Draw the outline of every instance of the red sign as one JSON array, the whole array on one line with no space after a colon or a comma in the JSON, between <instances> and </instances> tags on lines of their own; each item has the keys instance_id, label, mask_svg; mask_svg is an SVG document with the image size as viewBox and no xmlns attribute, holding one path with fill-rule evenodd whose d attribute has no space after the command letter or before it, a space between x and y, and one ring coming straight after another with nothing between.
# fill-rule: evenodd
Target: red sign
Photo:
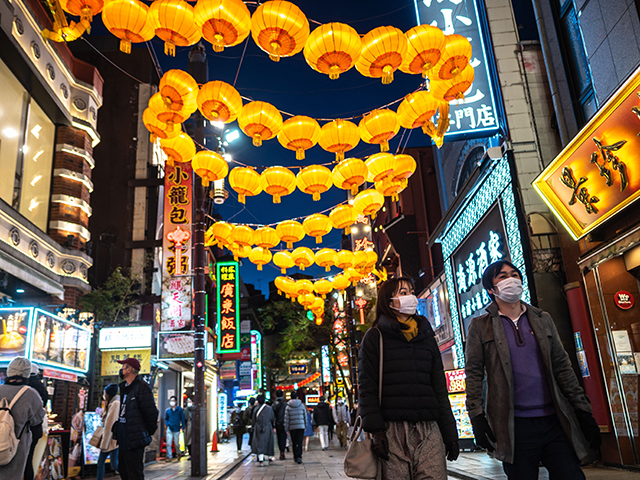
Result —
<instances>
[{"instance_id":1,"label":"red sign","mask_svg":"<svg viewBox=\"0 0 640 480\"><path fill-rule=\"evenodd\" d=\"M57 379L72 382L77 382L77 375L72 373L52 369L45 368L43 371L43 377Z\"/></svg>"},{"instance_id":2,"label":"red sign","mask_svg":"<svg viewBox=\"0 0 640 480\"><path fill-rule=\"evenodd\" d=\"M464 392L466 389L466 375L464 369L458 369L456 370L450 370L444 372L446 377L447 389L449 393L455 393Z\"/></svg>"},{"instance_id":3,"label":"red sign","mask_svg":"<svg viewBox=\"0 0 640 480\"><path fill-rule=\"evenodd\" d=\"M624 291L617 291L614 296L614 301L617 307L624 310L627 310L633 307L635 302L634 298L630 292Z\"/></svg>"}]
</instances>

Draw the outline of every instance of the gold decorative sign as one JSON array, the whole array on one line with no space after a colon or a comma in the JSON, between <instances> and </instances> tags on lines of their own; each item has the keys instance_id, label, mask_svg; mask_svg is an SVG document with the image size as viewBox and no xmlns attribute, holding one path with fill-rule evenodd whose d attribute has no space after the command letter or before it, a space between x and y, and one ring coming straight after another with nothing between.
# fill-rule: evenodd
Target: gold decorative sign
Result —
<instances>
[{"instance_id":1,"label":"gold decorative sign","mask_svg":"<svg viewBox=\"0 0 640 480\"><path fill-rule=\"evenodd\" d=\"M101 376L114 376L119 374L119 371L122 365L116 362L119 360L123 360L127 358L137 358L141 365L140 374L150 374L151 358L151 349L126 349L128 350L108 351L103 351L102 355Z\"/></svg>"},{"instance_id":2,"label":"gold decorative sign","mask_svg":"<svg viewBox=\"0 0 640 480\"><path fill-rule=\"evenodd\" d=\"M639 68L541 174L533 181L533 186L575 239L579 239L634 202L640 195L640 70Z\"/></svg>"}]
</instances>

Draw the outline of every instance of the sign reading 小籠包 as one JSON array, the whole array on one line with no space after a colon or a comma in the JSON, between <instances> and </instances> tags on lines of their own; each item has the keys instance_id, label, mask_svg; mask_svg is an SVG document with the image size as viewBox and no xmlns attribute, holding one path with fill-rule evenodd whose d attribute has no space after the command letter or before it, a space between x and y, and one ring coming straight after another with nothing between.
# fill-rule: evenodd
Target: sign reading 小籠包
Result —
<instances>
[{"instance_id":1,"label":"sign reading \u5c0f\u7c60\u5305","mask_svg":"<svg viewBox=\"0 0 640 480\"><path fill-rule=\"evenodd\" d=\"M638 69L564 149L556 158L533 182L533 186L575 239L579 239L637 200L640 195L640 111L640 69Z\"/></svg>"},{"instance_id":2,"label":"sign reading \u5c0f\u7c60\u5305","mask_svg":"<svg viewBox=\"0 0 640 480\"><path fill-rule=\"evenodd\" d=\"M217 290L217 354L236 353L240 351L239 310L239 291L238 262L219 262L216 266Z\"/></svg>"}]
</instances>

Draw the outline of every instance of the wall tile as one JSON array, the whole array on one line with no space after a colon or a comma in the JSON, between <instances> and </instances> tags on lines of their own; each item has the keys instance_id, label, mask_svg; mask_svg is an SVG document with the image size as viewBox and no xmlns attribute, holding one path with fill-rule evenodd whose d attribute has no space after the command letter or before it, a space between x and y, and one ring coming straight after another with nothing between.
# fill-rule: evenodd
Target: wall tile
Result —
<instances>
[{"instance_id":1,"label":"wall tile","mask_svg":"<svg viewBox=\"0 0 640 480\"><path fill-rule=\"evenodd\" d=\"M632 15L628 9L618 23L608 36L611 51L614 52L613 59L617 76L620 84L624 81L630 73L635 70L640 62L640 52L632 23ZM634 21L638 22L637 15Z\"/></svg>"},{"instance_id":2,"label":"wall tile","mask_svg":"<svg viewBox=\"0 0 640 480\"><path fill-rule=\"evenodd\" d=\"M583 35L583 38L587 53L589 55L593 54L600 46L605 38L606 34L604 23L599 5L596 1L592 1L587 4L579 18L579 21Z\"/></svg>"},{"instance_id":3,"label":"wall tile","mask_svg":"<svg viewBox=\"0 0 640 480\"><path fill-rule=\"evenodd\" d=\"M605 27L607 33L611 32L619 21L628 8L626 0L596 0L600 5L601 12Z\"/></svg>"}]
</instances>

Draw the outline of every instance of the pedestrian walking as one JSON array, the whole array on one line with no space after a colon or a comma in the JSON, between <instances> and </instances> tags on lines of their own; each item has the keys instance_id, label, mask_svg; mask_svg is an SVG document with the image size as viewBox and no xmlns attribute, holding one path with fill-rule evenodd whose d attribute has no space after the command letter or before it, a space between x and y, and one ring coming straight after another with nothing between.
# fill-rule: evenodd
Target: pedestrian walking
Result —
<instances>
[{"instance_id":1,"label":"pedestrian walking","mask_svg":"<svg viewBox=\"0 0 640 480\"><path fill-rule=\"evenodd\" d=\"M278 443L278 447L280 452L280 460L285 460L285 454L287 434L284 426L284 422L286 403L283 397L283 392L280 390L276 390L276 401L273 406L273 409L276 421L276 431Z\"/></svg>"},{"instance_id":2,"label":"pedestrian walking","mask_svg":"<svg viewBox=\"0 0 640 480\"><path fill-rule=\"evenodd\" d=\"M185 440L185 444L188 450L189 458L191 458L192 433L193 413L195 408L193 402L191 398L187 398L186 403L186 407L184 410L185 427L184 432Z\"/></svg>"},{"instance_id":3,"label":"pedestrian walking","mask_svg":"<svg viewBox=\"0 0 640 480\"><path fill-rule=\"evenodd\" d=\"M243 419L247 429L247 433L249 434L248 445L252 447L252 435L253 431L252 422L253 416L256 400L254 397L251 397L248 402L249 404L245 410L243 415Z\"/></svg>"},{"instance_id":4,"label":"pedestrian walking","mask_svg":"<svg viewBox=\"0 0 640 480\"><path fill-rule=\"evenodd\" d=\"M118 385L114 384L109 384L104 388L103 397L106 404L101 416L103 429L103 434L99 446L100 452L97 463L97 476L96 480L103 480L105 475L105 465L107 457L109 456L112 470L117 474L118 468L118 445L113 435L112 429L118 418L121 404L118 392Z\"/></svg>"},{"instance_id":5,"label":"pedestrian walking","mask_svg":"<svg viewBox=\"0 0 640 480\"><path fill-rule=\"evenodd\" d=\"M441 355L432 329L428 320L416 314L417 300L412 279L404 277L389 279L380 286L376 306L376 320L364 336L359 354L360 413L365 431L373 434L372 450L381 460L382 478L391 480L413 478L447 480L446 460L456 460L459 453L457 428L449 401ZM378 371L383 358L383 372ZM382 373L382 387L380 392L380 373Z\"/></svg>"},{"instance_id":6,"label":"pedestrian walking","mask_svg":"<svg viewBox=\"0 0 640 480\"><path fill-rule=\"evenodd\" d=\"M121 399L121 406L118 421L114 425L114 430L119 447L119 472L122 480L144 480L144 448L151 443L151 436L157 431L159 412L155 404L153 394L148 384L139 377L140 365L139 360L132 358L116 361L122 365L120 374L124 381L119 384L119 391Z\"/></svg>"},{"instance_id":7,"label":"pedestrian walking","mask_svg":"<svg viewBox=\"0 0 640 480\"><path fill-rule=\"evenodd\" d=\"M340 445L343 449L347 447L347 434L350 423L350 416L349 411L342 398L338 396L336 404L333 410L333 419L336 426L336 432Z\"/></svg>"},{"instance_id":8,"label":"pedestrian walking","mask_svg":"<svg viewBox=\"0 0 640 480\"><path fill-rule=\"evenodd\" d=\"M313 416L314 422L317 428L322 450L324 451L328 450L329 442L328 434L329 428L333 420L330 405L325 402L325 396L319 396L319 403L314 407Z\"/></svg>"},{"instance_id":9,"label":"pedestrian walking","mask_svg":"<svg viewBox=\"0 0 640 480\"><path fill-rule=\"evenodd\" d=\"M308 451L308 447L310 439L314 434L314 431L310 409L305 408L306 412L306 426L304 432L304 452Z\"/></svg>"},{"instance_id":10,"label":"pedestrian walking","mask_svg":"<svg viewBox=\"0 0 640 480\"><path fill-rule=\"evenodd\" d=\"M29 379L31 372L31 363L26 357L14 357L7 367L7 376L4 384L0 386L0 406L7 409L0 411L0 431L4 432L0 440L0 479L21 479L24 473L31 445L42 436L42 424L45 414L41 397L35 389L29 386ZM17 446L12 457L9 452L15 440L17 440ZM5 430L10 427L13 422L13 432Z\"/></svg>"},{"instance_id":11,"label":"pedestrian walking","mask_svg":"<svg viewBox=\"0 0 640 480\"><path fill-rule=\"evenodd\" d=\"M173 453L173 446L175 445L176 456L179 461L183 453L180 444L180 432L184 430L185 426L185 421L183 409L177 404L177 397L171 396L169 403L170 407L166 409L165 414L166 440L166 445L167 455L166 459L168 462L172 461Z\"/></svg>"},{"instance_id":12,"label":"pedestrian walking","mask_svg":"<svg viewBox=\"0 0 640 480\"><path fill-rule=\"evenodd\" d=\"M242 450L243 437L246 432L246 428L244 420L244 412L241 410L240 405L237 405L235 409L231 415L231 423L234 434L236 438L237 450L239 454Z\"/></svg>"},{"instance_id":13,"label":"pedestrian walking","mask_svg":"<svg viewBox=\"0 0 640 480\"><path fill-rule=\"evenodd\" d=\"M32 441L27 458L23 480L33 480L35 471L44 453L44 450L46 443L42 444L42 441L46 442L47 430L47 421L46 414L41 427L42 431L39 439L35 437ZM46 406L48 399L48 393L44 384L38 375L39 373L39 367L35 362L31 362L31 372L29 377L28 384L37 391L41 398L44 406ZM36 453L38 458L34 461L34 457ZM40 448L36 449L37 444L40 444Z\"/></svg>"},{"instance_id":14,"label":"pedestrian walking","mask_svg":"<svg viewBox=\"0 0 640 480\"><path fill-rule=\"evenodd\" d=\"M270 463L274 455L274 438L275 418L272 407L265 403L265 395L261 394L257 396L252 422L253 430L252 453L256 454L260 466L263 466L265 455Z\"/></svg>"},{"instance_id":15,"label":"pedestrian walking","mask_svg":"<svg viewBox=\"0 0 640 480\"><path fill-rule=\"evenodd\" d=\"M298 391L291 392L291 398L287 404L285 411L285 429L289 434L291 441L294 459L295 463L302 464L302 444L307 420L306 411L306 407L298 397L299 395Z\"/></svg>"},{"instance_id":16,"label":"pedestrian walking","mask_svg":"<svg viewBox=\"0 0 640 480\"><path fill-rule=\"evenodd\" d=\"M593 417L590 403L578 381L566 351L563 347L554 322L549 314L521 301L523 289L521 272L510 262L502 260L487 266L481 282L493 301L486 309L488 313L472 320L468 331L466 349L466 403L477 444L493 453L496 458L502 461L504 470L510 480L538 479L538 467L541 462L547 469L551 478L561 478L565 480L580 480L586 478L580 467L580 461L588 456L588 448L597 449L601 442L599 427ZM486 410L483 396L483 381L486 371Z\"/></svg>"}]
</instances>

